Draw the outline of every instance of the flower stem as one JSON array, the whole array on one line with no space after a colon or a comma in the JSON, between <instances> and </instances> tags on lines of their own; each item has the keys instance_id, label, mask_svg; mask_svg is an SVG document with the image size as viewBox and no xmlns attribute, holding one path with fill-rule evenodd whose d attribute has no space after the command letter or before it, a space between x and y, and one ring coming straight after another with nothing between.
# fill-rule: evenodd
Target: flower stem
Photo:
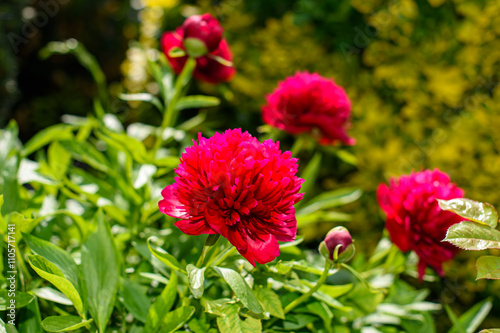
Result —
<instances>
[{"instance_id":1,"label":"flower stem","mask_svg":"<svg viewBox=\"0 0 500 333\"><path fill-rule=\"evenodd\" d=\"M328 260L326 260L324 269L322 274L317 282L309 291L293 301L286 306L283 311L284 315L285 315L306 300L323 285L329 275L329 271L332 265ZM269 327L275 323L279 319L275 317L270 321L269 321L267 326Z\"/></svg>"},{"instance_id":2,"label":"flower stem","mask_svg":"<svg viewBox=\"0 0 500 333\"><path fill-rule=\"evenodd\" d=\"M221 235L215 234L209 234L207 238L203 247L202 252L196 264L196 267L200 267L202 266L206 255L212 246L216 243L220 236Z\"/></svg>"},{"instance_id":3,"label":"flower stem","mask_svg":"<svg viewBox=\"0 0 500 333\"><path fill-rule=\"evenodd\" d=\"M348 270L360 281L366 285L368 289L372 292L379 292L380 290L371 286L368 281L361 276L355 269L348 265L344 263L341 263L340 266L347 269Z\"/></svg>"},{"instance_id":4,"label":"flower stem","mask_svg":"<svg viewBox=\"0 0 500 333\"><path fill-rule=\"evenodd\" d=\"M157 138L153 147L153 154L155 155L157 151L161 146L163 142L163 134L166 128L174 125L174 123L177 117L177 112L176 107L177 103L182 96L184 92L184 88L189 82L193 74L193 72L196 66L196 60L192 58L188 58L181 73L179 75L176 81L174 88L173 94L171 99L164 102L168 104L167 105L163 119L161 125L159 133L157 133Z\"/></svg>"},{"instance_id":5,"label":"flower stem","mask_svg":"<svg viewBox=\"0 0 500 333\"><path fill-rule=\"evenodd\" d=\"M325 263L324 271L317 282L309 291L293 301L284 308L284 314L286 314L302 303L302 302L306 300L323 285L326 280L328 276L331 265L327 260Z\"/></svg>"}]
</instances>

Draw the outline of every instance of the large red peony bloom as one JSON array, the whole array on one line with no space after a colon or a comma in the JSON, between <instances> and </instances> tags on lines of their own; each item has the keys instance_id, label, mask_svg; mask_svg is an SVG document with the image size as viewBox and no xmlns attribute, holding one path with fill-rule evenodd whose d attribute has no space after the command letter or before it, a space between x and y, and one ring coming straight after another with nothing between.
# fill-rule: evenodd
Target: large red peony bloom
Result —
<instances>
[{"instance_id":1,"label":"large red peony bloom","mask_svg":"<svg viewBox=\"0 0 500 333\"><path fill-rule=\"evenodd\" d=\"M441 210L436 199L442 199L446 200L463 197L464 191L451 182L447 174L436 169L417 172L395 179L390 179L390 186L383 184L379 185L377 192L377 198L381 208L387 213L386 227L393 243L397 245L402 251L414 250L419 257L418 272L421 280L427 266L432 267L439 275L443 276L442 263L453 258L460 249L447 242L442 242L446 235L447 229L452 225L460 222L464 219L453 213Z\"/></svg>"},{"instance_id":2,"label":"large red peony bloom","mask_svg":"<svg viewBox=\"0 0 500 333\"><path fill-rule=\"evenodd\" d=\"M299 192L303 180L297 177L297 159L291 157L291 152L280 152L279 144L268 140L261 143L247 132L242 133L240 128L219 133L208 139L199 135L198 140L193 146L187 148L176 171L175 183L166 187L162 192L163 199L159 203L160 212L182 220L175 223L180 230L189 235L210 234L219 234L227 238L250 263L255 265L255 261L262 264L269 262L280 254L278 241L293 241L296 235L296 219L293 205L302 199L303 194Z\"/></svg>"},{"instance_id":3,"label":"large red peony bloom","mask_svg":"<svg viewBox=\"0 0 500 333\"><path fill-rule=\"evenodd\" d=\"M267 104L262 109L264 122L292 134L298 134L318 129L321 134L320 143L329 145L341 142L347 145L355 145L355 140L347 135L346 131L350 124L351 104L344 90L333 81L322 77L318 73L298 72L294 76L289 77L284 81L280 82L272 94L266 96Z\"/></svg>"},{"instance_id":4,"label":"large red peony bloom","mask_svg":"<svg viewBox=\"0 0 500 333\"><path fill-rule=\"evenodd\" d=\"M179 74L182 70L188 58L190 52L189 47L196 49L196 54L191 54L196 60L196 67L194 71L194 77L203 81L215 84L228 81L234 76L236 72L235 68L231 65L233 56L226 40L222 38L223 30L218 21L209 14L191 16L185 20L184 24L174 31L164 33L161 39L162 48L175 73ZM175 48L185 51L185 55L179 56L171 54L170 51ZM203 52L199 52L201 47Z\"/></svg>"}]
</instances>

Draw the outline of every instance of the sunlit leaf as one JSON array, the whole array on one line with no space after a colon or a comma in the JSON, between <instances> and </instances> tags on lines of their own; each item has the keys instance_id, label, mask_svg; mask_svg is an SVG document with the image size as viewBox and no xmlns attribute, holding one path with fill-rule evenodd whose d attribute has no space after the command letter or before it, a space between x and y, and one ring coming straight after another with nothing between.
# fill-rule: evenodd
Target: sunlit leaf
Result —
<instances>
[{"instance_id":1,"label":"sunlit leaf","mask_svg":"<svg viewBox=\"0 0 500 333\"><path fill-rule=\"evenodd\" d=\"M255 290L255 294L263 307L264 311L269 313L273 316L277 317L284 320L284 314L282 305L278 295L270 289L262 287L256 287Z\"/></svg>"},{"instance_id":2,"label":"sunlit leaf","mask_svg":"<svg viewBox=\"0 0 500 333\"><path fill-rule=\"evenodd\" d=\"M248 317L244 320L239 316L238 311L239 306L236 304L225 303L221 308L220 311L222 315L217 317L217 321L218 327L221 333L247 333L262 332L262 325L260 320L255 319L251 317Z\"/></svg>"},{"instance_id":3,"label":"sunlit leaf","mask_svg":"<svg viewBox=\"0 0 500 333\"><path fill-rule=\"evenodd\" d=\"M39 149L52 142L56 141L65 140L69 140L74 137L72 133L75 127L70 125L64 124L56 124L41 131L34 135L26 144L24 148L21 153L22 156L27 156Z\"/></svg>"},{"instance_id":4,"label":"sunlit leaf","mask_svg":"<svg viewBox=\"0 0 500 333\"><path fill-rule=\"evenodd\" d=\"M147 242L148 243L148 247L152 254L162 262L171 268L180 272L187 274L186 270L183 267L177 260L177 259L167 252L159 247L156 246L152 244L152 238L149 238Z\"/></svg>"},{"instance_id":5,"label":"sunlit leaf","mask_svg":"<svg viewBox=\"0 0 500 333\"><path fill-rule=\"evenodd\" d=\"M191 264L188 264L186 268L188 276L189 288L191 291L194 297L198 299L199 297L200 299L203 294L204 290L204 283L205 279L204 275L206 267L204 267L200 269L195 266Z\"/></svg>"},{"instance_id":6,"label":"sunlit leaf","mask_svg":"<svg viewBox=\"0 0 500 333\"><path fill-rule=\"evenodd\" d=\"M63 274L56 265L55 265L41 256L39 255L29 255L28 260L32 268L36 271L38 275L50 282L58 289L64 294L65 294L75 307L80 314L84 314L83 304L82 300L78 292L70 281L65 278Z\"/></svg>"},{"instance_id":7,"label":"sunlit leaf","mask_svg":"<svg viewBox=\"0 0 500 333\"><path fill-rule=\"evenodd\" d=\"M472 222L464 221L460 223L452 225L448 230L444 241L447 241L465 250L481 250L493 248L500 249L500 232L487 226Z\"/></svg>"},{"instance_id":8,"label":"sunlit leaf","mask_svg":"<svg viewBox=\"0 0 500 333\"><path fill-rule=\"evenodd\" d=\"M239 273L231 269L227 268L223 268L214 266L214 270L220 275L221 275L244 305L251 311L258 314L264 311L263 309L254 293L243 278Z\"/></svg>"},{"instance_id":9,"label":"sunlit leaf","mask_svg":"<svg viewBox=\"0 0 500 333\"><path fill-rule=\"evenodd\" d=\"M89 324L93 321L92 319L84 320L80 317L76 316L51 316L44 319L41 324L44 329L49 332L61 332L72 331L83 327Z\"/></svg>"},{"instance_id":10,"label":"sunlit leaf","mask_svg":"<svg viewBox=\"0 0 500 333\"><path fill-rule=\"evenodd\" d=\"M360 198L363 192L358 188L345 188L336 190L323 193L313 198L307 202L307 205L298 210L297 213L299 215L304 215L312 213L321 210L329 209L335 207L353 202Z\"/></svg>"},{"instance_id":11,"label":"sunlit leaf","mask_svg":"<svg viewBox=\"0 0 500 333\"><path fill-rule=\"evenodd\" d=\"M498 221L498 215L494 207L487 203L483 203L475 201L468 199L460 198L449 200L448 201L437 199L441 209L450 211L472 221L488 225L492 228L496 228Z\"/></svg>"},{"instance_id":12,"label":"sunlit leaf","mask_svg":"<svg viewBox=\"0 0 500 333\"><path fill-rule=\"evenodd\" d=\"M183 306L170 312L166 313L165 317L163 318L162 323L158 331L160 333L170 333L175 331L178 329L191 318L195 311L195 308L192 306Z\"/></svg>"},{"instance_id":13,"label":"sunlit leaf","mask_svg":"<svg viewBox=\"0 0 500 333\"><path fill-rule=\"evenodd\" d=\"M184 109L194 109L210 107L218 106L220 103L220 99L216 97L211 96L197 95L190 95L192 96L187 96L180 98L176 105L176 110L180 111Z\"/></svg>"},{"instance_id":14,"label":"sunlit leaf","mask_svg":"<svg viewBox=\"0 0 500 333\"><path fill-rule=\"evenodd\" d=\"M476 330L483 321L486 318L492 307L492 301L488 298L478 303L473 306L462 315L458 319L458 323L461 327L465 329L466 333L472 333L476 331ZM448 333L459 333L460 329L455 325Z\"/></svg>"}]
</instances>

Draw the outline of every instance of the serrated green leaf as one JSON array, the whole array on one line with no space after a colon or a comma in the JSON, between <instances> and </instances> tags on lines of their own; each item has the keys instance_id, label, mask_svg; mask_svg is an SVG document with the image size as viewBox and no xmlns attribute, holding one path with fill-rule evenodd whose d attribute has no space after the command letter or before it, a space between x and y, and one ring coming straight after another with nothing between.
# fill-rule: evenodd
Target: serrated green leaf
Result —
<instances>
[{"instance_id":1,"label":"serrated green leaf","mask_svg":"<svg viewBox=\"0 0 500 333\"><path fill-rule=\"evenodd\" d=\"M67 252L53 244L49 242L28 234L24 234L23 236L29 247L34 253L43 257L58 267L66 279L70 281L79 292L79 269L75 262Z\"/></svg>"},{"instance_id":2,"label":"serrated green leaf","mask_svg":"<svg viewBox=\"0 0 500 333\"><path fill-rule=\"evenodd\" d=\"M466 250L482 250L492 248L500 249L500 232L489 227L477 223L466 221L453 225L448 229L446 237L443 241L448 241L456 246Z\"/></svg>"},{"instance_id":3,"label":"serrated green leaf","mask_svg":"<svg viewBox=\"0 0 500 333\"><path fill-rule=\"evenodd\" d=\"M89 310L98 328L100 333L105 332L108 321L113 311L117 292L120 273L120 264L117 249L109 226L104 218L104 214L99 210L95 216L95 221L97 228L95 232L90 234L82 249L82 271L86 284L87 293L86 300L89 306Z\"/></svg>"},{"instance_id":4,"label":"serrated green leaf","mask_svg":"<svg viewBox=\"0 0 500 333\"><path fill-rule=\"evenodd\" d=\"M173 269L182 273L187 274L186 270L183 267L177 260L177 259L163 249L152 244L151 245L152 237L147 240L148 247L151 253L163 263Z\"/></svg>"},{"instance_id":5,"label":"serrated green leaf","mask_svg":"<svg viewBox=\"0 0 500 333\"><path fill-rule=\"evenodd\" d=\"M34 135L26 144L24 148L21 153L24 158L37 150L50 143L56 141L65 140L69 140L73 138L72 131L76 128L70 125L64 124L56 124L41 131Z\"/></svg>"},{"instance_id":6,"label":"serrated green leaf","mask_svg":"<svg viewBox=\"0 0 500 333\"><path fill-rule=\"evenodd\" d=\"M217 317L217 321L218 327L221 333L249 333L262 332L262 325L260 320L255 319L251 317L248 317L244 320L241 319L238 313L239 306L236 304L231 304L227 303L222 306L221 310L222 316Z\"/></svg>"},{"instance_id":7,"label":"serrated green leaf","mask_svg":"<svg viewBox=\"0 0 500 333\"><path fill-rule=\"evenodd\" d=\"M178 329L191 318L195 311L195 308L192 306L183 306L179 308L167 313L163 319L162 324L157 332L164 333L170 333L175 331Z\"/></svg>"},{"instance_id":8,"label":"serrated green leaf","mask_svg":"<svg viewBox=\"0 0 500 333\"><path fill-rule=\"evenodd\" d=\"M204 267L200 269L195 266L191 264L188 264L186 268L187 270L189 284L189 288L196 299L200 299L203 294L204 290L204 281L205 279L204 274L206 267Z\"/></svg>"},{"instance_id":9,"label":"serrated green leaf","mask_svg":"<svg viewBox=\"0 0 500 333\"><path fill-rule=\"evenodd\" d=\"M91 323L94 319L84 320L80 317L76 316L51 316L44 319L41 324L44 329L49 332L63 332L75 330L85 326Z\"/></svg>"},{"instance_id":10,"label":"serrated green leaf","mask_svg":"<svg viewBox=\"0 0 500 333\"><path fill-rule=\"evenodd\" d=\"M482 256L477 259L476 264L477 275L476 280L481 279L500 279L500 258L496 256Z\"/></svg>"},{"instance_id":11,"label":"serrated green leaf","mask_svg":"<svg viewBox=\"0 0 500 333\"><path fill-rule=\"evenodd\" d=\"M122 277L121 282L120 294L124 304L127 309L135 318L144 323L146 323L148 312L151 304L149 299L146 295L147 290L143 289L140 285L128 279L123 279Z\"/></svg>"},{"instance_id":12,"label":"serrated green leaf","mask_svg":"<svg viewBox=\"0 0 500 333\"><path fill-rule=\"evenodd\" d=\"M34 270L43 278L51 283L64 294L65 294L75 307L80 315L83 315L84 313L83 303L80 296L78 292L70 281L65 278L63 274L56 265L55 265L41 256L39 255L29 255L28 258L29 263Z\"/></svg>"},{"instance_id":13,"label":"serrated green leaf","mask_svg":"<svg viewBox=\"0 0 500 333\"><path fill-rule=\"evenodd\" d=\"M456 198L458 199L447 200L443 200L437 199L441 209L450 211L460 216L472 221L483 224L488 225L492 228L496 228L498 221L498 214L493 206L487 203L483 203L463 198Z\"/></svg>"},{"instance_id":14,"label":"serrated green leaf","mask_svg":"<svg viewBox=\"0 0 500 333\"><path fill-rule=\"evenodd\" d=\"M172 271L169 282L162 292L150 308L148 312L144 333L156 333L160 327L162 321L165 316L171 309L175 301L177 293L177 287L178 279L176 274Z\"/></svg>"},{"instance_id":15,"label":"serrated green leaf","mask_svg":"<svg viewBox=\"0 0 500 333\"><path fill-rule=\"evenodd\" d=\"M222 308L224 304L229 303L231 304L236 303L236 300L228 298L223 298L211 301L206 301L205 304L205 312L219 316L223 316Z\"/></svg>"},{"instance_id":16,"label":"serrated green leaf","mask_svg":"<svg viewBox=\"0 0 500 333\"><path fill-rule=\"evenodd\" d=\"M210 107L218 106L220 103L220 99L216 97L211 96L197 95L191 95L180 98L175 107L177 111L188 109L194 109Z\"/></svg>"},{"instance_id":17,"label":"serrated green leaf","mask_svg":"<svg viewBox=\"0 0 500 333\"><path fill-rule=\"evenodd\" d=\"M285 314L284 314L282 305L278 295L270 289L262 287L257 287L255 290L255 294L263 307L265 312L269 312L271 315L281 319L284 319Z\"/></svg>"},{"instance_id":18,"label":"serrated green leaf","mask_svg":"<svg viewBox=\"0 0 500 333\"><path fill-rule=\"evenodd\" d=\"M8 290L1 289L0 292L0 311L5 311L13 304L14 304L15 308L21 308L26 306L32 302L36 297L31 294L15 290L14 298L10 297ZM15 303L12 303L11 304L11 299L13 299Z\"/></svg>"},{"instance_id":19,"label":"serrated green leaf","mask_svg":"<svg viewBox=\"0 0 500 333\"><path fill-rule=\"evenodd\" d=\"M263 312L263 309L259 302L257 298L242 276L237 272L231 269L214 266L214 270L221 276L222 276L234 292L235 294L248 309L254 313L259 314Z\"/></svg>"}]
</instances>

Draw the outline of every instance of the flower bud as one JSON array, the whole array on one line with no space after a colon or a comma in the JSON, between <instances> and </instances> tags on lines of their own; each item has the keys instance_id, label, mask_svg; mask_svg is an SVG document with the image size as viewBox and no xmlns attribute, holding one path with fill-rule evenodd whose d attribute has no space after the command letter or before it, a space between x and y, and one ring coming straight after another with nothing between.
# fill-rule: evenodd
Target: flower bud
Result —
<instances>
[{"instance_id":1,"label":"flower bud","mask_svg":"<svg viewBox=\"0 0 500 333\"><path fill-rule=\"evenodd\" d=\"M348 230L345 227L339 226L330 230L326 236L324 241L320 244L319 248L319 252L327 259L331 261L339 263L348 261L353 256L354 252L354 247L352 238Z\"/></svg>"},{"instance_id":2,"label":"flower bud","mask_svg":"<svg viewBox=\"0 0 500 333\"><path fill-rule=\"evenodd\" d=\"M200 57L217 49L222 39L223 33L223 29L218 20L209 14L204 14L202 15L194 15L187 18L184 22L182 26L184 42L184 46L189 54L191 56L195 58Z\"/></svg>"}]
</instances>

